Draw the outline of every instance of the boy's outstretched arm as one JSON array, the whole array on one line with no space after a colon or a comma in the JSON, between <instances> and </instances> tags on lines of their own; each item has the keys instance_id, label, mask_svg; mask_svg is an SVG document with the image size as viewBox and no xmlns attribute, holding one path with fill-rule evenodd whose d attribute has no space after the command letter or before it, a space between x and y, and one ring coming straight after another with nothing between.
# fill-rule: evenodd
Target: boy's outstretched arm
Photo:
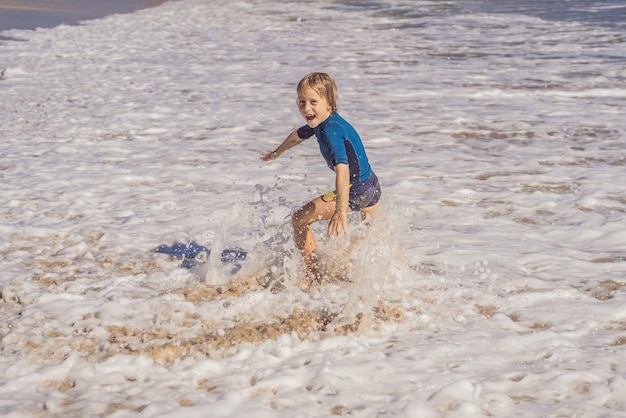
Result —
<instances>
[{"instance_id":1,"label":"boy's outstretched arm","mask_svg":"<svg viewBox=\"0 0 626 418\"><path fill-rule=\"evenodd\" d=\"M267 151L261 154L261 161L269 161L273 160L277 158L286 151L303 142L303 139L300 138L297 133L297 130L293 130L287 137L274 151Z\"/></svg>"}]
</instances>

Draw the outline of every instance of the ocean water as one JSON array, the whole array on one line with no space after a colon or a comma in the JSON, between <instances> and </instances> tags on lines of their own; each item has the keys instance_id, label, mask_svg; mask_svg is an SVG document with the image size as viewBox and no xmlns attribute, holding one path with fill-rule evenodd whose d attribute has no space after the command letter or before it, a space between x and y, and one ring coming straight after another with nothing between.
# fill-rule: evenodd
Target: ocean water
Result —
<instances>
[{"instance_id":1,"label":"ocean water","mask_svg":"<svg viewBox=\"0 0 626 418\"><path fill-rule=\"evenodd\" d=\"M471 2L470 10L478 10L490 13L513 13L524 14L539 17L548 21L560 22L561 21L581 23L585 25L594 25L602 27L610 27L618 29L626 24L626 6L623 1L618 0L596 1L583 0L575 1L525 1L517 2L509 0L501 1L493 0Z\"/></svg>"},{"instance_id":2,"label":"ocean water","mask_svg":"<svg viewBox=\"0 0 626 418\"><path fill-rule=\"evenodd\" d=\"M341 415L367 417L626 417L626 204L625 155L626 49L622 3L617 2L355 1L290 2L258 0L219 2L181 0L138 12L49 29L3 31L0 46L0 177L2 184L0 215L0 416L203 416L316 417ZM258 159L303 122L295 106L295 86L310 71L329 71L339 84L339 112L359 130L384 191L381 215L368 226L351 216L347 237L324 239L324 224L314 228L331 273L325 282L305 292L296 286L302 265L293 248L289 220L292 211L334 185L334 175L324 164L314 140L307 141L269 164ZM234 277L213 253L196 271L179 268L182 262L151 251L161 244L194 241L215 249L246 248L250 255Z\"/></svg>"},{"instance_id":3,"label":"ocean water","mask_svg":"<svg viewBox=\"0 0 626 418\"><path fill-rule=\"evenodd\" d=\"M143 8L156 6L164 2L164 0L22 0L18 1L10 0L0 0L0 32L12 29L25 29L52 28L63 24L74 25L84 21L118 13L129 13Z\"/></svg>"}]
</instances>

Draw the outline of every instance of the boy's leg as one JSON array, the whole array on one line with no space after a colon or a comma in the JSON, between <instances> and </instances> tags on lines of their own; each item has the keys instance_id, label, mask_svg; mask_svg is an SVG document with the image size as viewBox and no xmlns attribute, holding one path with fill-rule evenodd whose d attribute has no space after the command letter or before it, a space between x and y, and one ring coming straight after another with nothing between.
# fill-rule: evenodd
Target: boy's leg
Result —
<instances>
[{"instance_id":1,"label":"boy's leg","mask_svg":"<svg viewBox=\"0 0 626 418\"><path fill-rule=\"evenodd\" d=\"M380 206L381 202L380 201L375 204L366 208L361 209L361 216L364 221L368 218L366 217L373 217L376 211Z\"/></svg>"},{"instance_id":2,"label":"boy's leg","mask_svg":"<svg viewBox=\"0 0 626 418\"><path fill-rule=\"evenodd\" d=\"M321 196L304 205L292 215L292 225L294 229L294 239L296 247L300 250L306 266L309 271L315 271L315 265L314 252L316 248L316 242L312 231L311 224L318 221L330 219L334 213L336 205L334 201L324 201Z\"/></svg>"}]
</instances>

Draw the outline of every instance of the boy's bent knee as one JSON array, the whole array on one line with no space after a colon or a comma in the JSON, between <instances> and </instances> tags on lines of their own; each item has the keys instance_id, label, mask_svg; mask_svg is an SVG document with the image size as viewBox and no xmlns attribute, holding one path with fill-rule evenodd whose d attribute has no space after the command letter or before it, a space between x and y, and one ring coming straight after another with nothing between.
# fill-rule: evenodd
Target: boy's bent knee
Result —
<instances>
[{"instance_id":1,"label":"boy's bent knee","mask_svg":"<svg viewBox=\"0 0 626 418\"><path fill-rule=\"evenodd\" d=\"M300 218L295 214L293 214L291 218L291 224L294 230L296 230L296 231L302 228L304 226L302 226Z\"/></svg>"},{"instance_id":2,"label":"boy's bent knee","mask_svg":"<svg viewBox=\"0 0 626 418\"><path fill-rule=\"evenodd\" d=\"M291 219L292 224L294 228L300 228L305 227L309 225L315 221L314 217L316 208L314 203L310 202L292 214Z\"/></svg>"},{"instance_id":3,"label":"boy's bent knee","mask_svg":"<svg viewBox=\"0 0 626 418\"><path fill-rule=\"evenodd\" d=\"M292 226L296 229L298 229L306 226L307 225L306 218L305 214L303 213L302 209L301 209L296 212L292 214L291 219Z\"/></svg>"}]
</instances>

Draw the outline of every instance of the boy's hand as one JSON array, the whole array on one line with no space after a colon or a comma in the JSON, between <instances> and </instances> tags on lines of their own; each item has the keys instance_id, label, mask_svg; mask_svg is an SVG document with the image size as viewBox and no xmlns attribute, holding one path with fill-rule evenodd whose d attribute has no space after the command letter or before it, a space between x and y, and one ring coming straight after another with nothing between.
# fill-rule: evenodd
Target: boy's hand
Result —
<instances>
[{"instance_id":1,"label":"boy's hand","mask_svg":"<svg viewBox=\"0 0 626 418\"><path fill-rule=\"evenodd\" d=\"M346 212L342 211L336 211L333 215L330 220L328 228L328 237L335 237L339 236L339 235L342 230L344 234L347 234L347 227L346 229L347 221L347 216Z\"/></svg>"},{"instance_id":2,"label":"boy's hand","mask_svg":"<svg viewBox=\"0 0 626 418\"><path fill-rule=\"evenodd\" d=\"M278 156L279 155L275 152L277 151L267 151L263 153L262 153L261 157L260 157L262 161L270 161L276 159Z\"/></svg>"}]
</instances>

